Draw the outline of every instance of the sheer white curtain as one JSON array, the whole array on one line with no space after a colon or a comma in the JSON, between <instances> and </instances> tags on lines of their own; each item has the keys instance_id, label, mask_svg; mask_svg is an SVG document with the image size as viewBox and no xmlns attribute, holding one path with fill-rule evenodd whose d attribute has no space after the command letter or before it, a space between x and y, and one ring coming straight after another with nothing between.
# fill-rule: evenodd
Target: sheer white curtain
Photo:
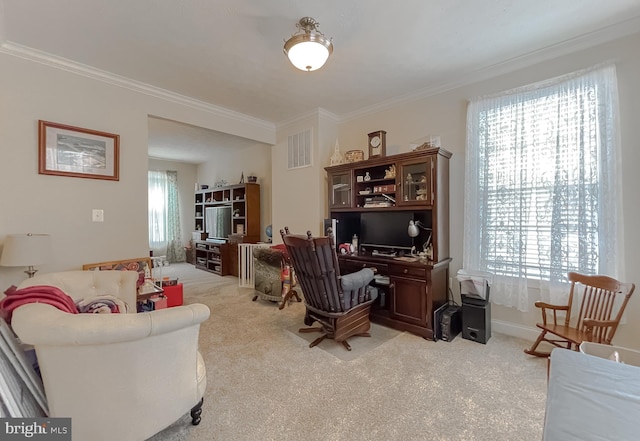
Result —
<instances>
[{"instance_id":1,"label":"sheer white curtain","mask_svg":"<svg viewBox=\"0 0 640 441\"><path fill-rule=\"evenodd\" d=\"M467 118L467 140L465 174L465 225L463 265L465 269L487 271L495 274L490 296L494 302L526 311L531 303L529 296L530 288L540 288L541 299L557 302L564 297L567 271L618 276L622 242L619 237L621 216L621 182L619 174L618 105L615 65L599 67L489 97L474 99L469 104Z\"/></svg>"},{"instance_id":2,"label":"sheer white curtain","mask_svg":"<svg viewBox=\"0 0 640 441\"><path fill-rule=\"evenodd\" d=\"M166 255L168 262L181 262L187 260L181 238L180 217L180 208L178 194L177 171L148 171L148 190L149 244L150 248L156 256Z\"/></svg>"}]
</instances>

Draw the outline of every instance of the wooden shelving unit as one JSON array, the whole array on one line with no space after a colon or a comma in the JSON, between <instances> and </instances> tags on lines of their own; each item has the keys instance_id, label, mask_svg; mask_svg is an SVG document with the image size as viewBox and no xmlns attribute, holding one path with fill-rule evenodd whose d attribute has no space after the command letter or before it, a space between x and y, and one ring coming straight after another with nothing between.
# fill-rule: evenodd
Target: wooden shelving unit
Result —
<instances>
[{"instance_id":1,"label":"wooden shelving unit","mask_svg":"<svg viewBox=\"0 0 640 441\"><path fill-rule=\"evenodd\" d=\"M197 268L212 272L223 276L231 273L230 251L230 245L227 243L217 243L205 241L198 241L195 248L196 262L196 266Z\"/></svg>"},{"instance_id":2,"label":"wooden shelving unit","mask_svg":"<svg viewBox=\"0 0 640 441\"><path fill-rule=\"evenodd\" d=\"M196 191L194 197L194 225L195 231L208 232L206 221L206 208L211 207L229 207L229 214L230 230L228 234L234 236L234 242L255 243L259 241L261 232L260 211L260 185L256 183L247 183ZM232 247L228 242L228 236L214 242L204 240L196 242L195 256L196 260L196 267L223 275L232 274L234 266L231 260L238 257L230 251Z\"/></svg>"}]
</instances>

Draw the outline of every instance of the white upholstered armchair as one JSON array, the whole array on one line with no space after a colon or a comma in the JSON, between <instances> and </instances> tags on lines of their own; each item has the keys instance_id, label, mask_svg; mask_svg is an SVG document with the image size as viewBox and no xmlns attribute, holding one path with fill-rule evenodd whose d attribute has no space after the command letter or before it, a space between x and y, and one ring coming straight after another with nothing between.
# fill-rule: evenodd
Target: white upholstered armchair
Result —
<instances>
[{"instance_id":1,"label":"white upholstered armchair","mask_svg":"<svg viewBox=\"0 0 640 441\"><path fill-rule=\"evenodd\" d=\"M131 271L69 271L41 275L25 280L17 289L38 285L56 286L75 300L103 295L117 296L128 304L131 314L70 314L44 303L32 303L18 307L13 313L11 325L22 342L35 346L51 417L72 417L72 439L79 441L110 440L144 440L176 421L191 410L194 425L199 423L203 396L206 385L206 374L203 360L198 350L199 324L208 318L210 311L206 305L195 304L136 314L136 273Z\"/></svg>"}]
</instances>

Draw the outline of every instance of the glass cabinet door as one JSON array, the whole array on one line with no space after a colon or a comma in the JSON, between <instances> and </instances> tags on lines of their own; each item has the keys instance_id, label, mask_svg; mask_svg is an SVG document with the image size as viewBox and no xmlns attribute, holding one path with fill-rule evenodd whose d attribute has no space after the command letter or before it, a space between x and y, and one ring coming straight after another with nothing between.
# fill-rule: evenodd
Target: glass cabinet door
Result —
<instances>
[{"instance_id":1,"label":"glass cabinet door","mask_svg":"<svg viewBox=\"0 0 640 441\"><path fill-rule=\"evenodd\" d=\"M329 188L330 208L347 208L352 206L352 186L351 171L338 173L329 175Z\"/></svg>"},{"instance_id":2,"label":"glass cabinet door","mask_svg":"<svg viewBox=\"0 0 640 441\"><path fill-rule=\"evenodd\" d=\"M399 205L433 205L433 175L434 175L432 158L428 157L423 159L403 162L400 163L400 172L398 180L401 184L402 190L401 198L397 201Z\"/></svg>"}]
</instances>

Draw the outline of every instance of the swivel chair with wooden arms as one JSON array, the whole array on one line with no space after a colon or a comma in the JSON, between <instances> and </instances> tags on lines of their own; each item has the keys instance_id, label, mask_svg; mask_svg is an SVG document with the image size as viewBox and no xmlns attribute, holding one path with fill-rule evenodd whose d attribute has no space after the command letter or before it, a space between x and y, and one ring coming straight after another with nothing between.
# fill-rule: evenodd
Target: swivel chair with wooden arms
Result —
<instances>
[{"instance_id":1,"label":"swivel chair with wooden arms","mask_svg":"<svg viewBox=\"0 0 640 441\"><path fill-rule=\"evenodd\" d=\"M322 326L318 328L301 328L298 332L323 332L322 336L312 342L308 347L314 347L327 337L341 343L348 351L351 347L346 340L353 336L370 336L369 331L370 327L369 314L373 302L368 287L374 276L374 271L368 268L340 277L337 255L331 237L313 237L309 231L306 236L290 234L288 227L280 231L290 259L296 270L297 279L305 301L306 311L304 321L305 325L310 326L317 321Z\"/></svg>"},{"instance_id":2,"label":"swivel chair with wooden arms","mask_svg":"<svg viewBox=\"0 0 640 441\"><path fill-rule=\"evenodd\" d=\"M623 283L605 275L584 275L574 272L569 272L568 276L571 286L567 305L554 305L539 301L535 302L536 307L541 308L543 322L536 325L542 330L537 339L529 349L525 349L525 353L540 357L548 357L551 352L543 352L538 350L538 345L544 341L558 347L577 350L583 341L610 344L614 336L627 304L635 288L634 283ZM575 296L582 296L579 311L572 324L572 309ZM558 319L558 310L564 313L564 322ZM551 310L552 322L546 315Z\"/></svg>"}]
</instances>

